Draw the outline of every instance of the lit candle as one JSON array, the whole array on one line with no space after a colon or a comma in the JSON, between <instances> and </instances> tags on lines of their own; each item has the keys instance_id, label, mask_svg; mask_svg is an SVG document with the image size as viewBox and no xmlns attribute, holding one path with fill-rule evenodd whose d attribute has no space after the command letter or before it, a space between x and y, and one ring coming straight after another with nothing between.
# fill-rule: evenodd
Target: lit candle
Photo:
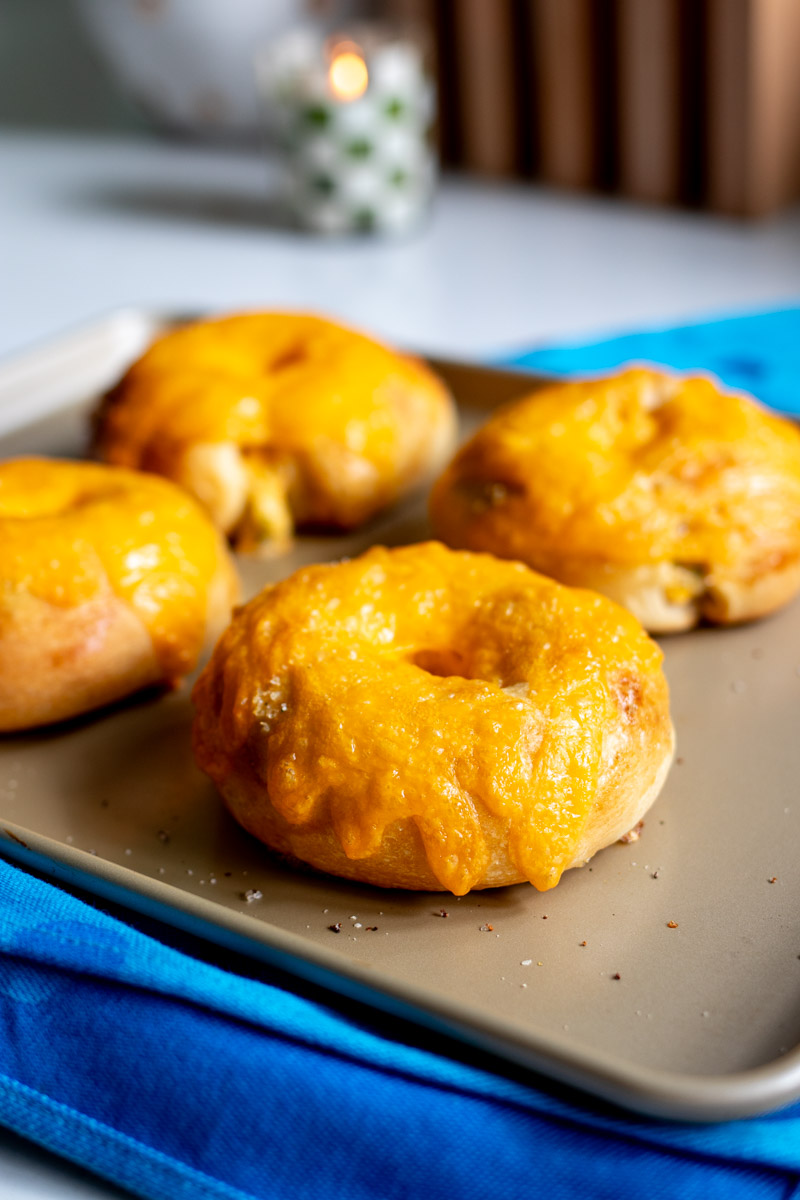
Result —
<instances>
[{"instance_id":1,"label":"lit candle","mask_svg":"<svg viewBox=\"0 0 800 1200\"><path fill-rule=\"evenodd\" d=\"M417 224L430 205L436 180L436 162L431 136L435 107L434 85L426 66L422 45L406 33L393 33L387 26L365 25L348 34L328 36L310 27L296 30L260 52L257 62L260 86L269 107L285 157L288 206L302 226L319 232L339 234L362 229L401 233Z\"/></svg>"},{"instance_id":2,"label":"lit candle","mask_svg":"<svg viewBox=\"0 0 800 1200\"><path fill-rule=\"evenodd\" d=\"M369 75L366 63L360 52L360 48L351 43L335 48L328 73L331 90L336 99L345 102L356 101L367 90Z\"/></svg>"}]
</instances>

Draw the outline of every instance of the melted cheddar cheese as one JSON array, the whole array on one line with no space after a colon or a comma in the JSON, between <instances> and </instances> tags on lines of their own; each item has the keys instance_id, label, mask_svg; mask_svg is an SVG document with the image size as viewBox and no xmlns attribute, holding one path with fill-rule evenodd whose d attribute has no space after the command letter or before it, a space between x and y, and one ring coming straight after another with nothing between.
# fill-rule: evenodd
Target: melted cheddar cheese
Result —
<instances>
[{"instance_id":1,"label":"melted cheddar cheese","mask_svg":"<svg viewBox=\"0 0 800 1200\"><path fill-rule=\"evenodd\" d=\"M630 370L616 377L548 387L500 410L460 451L434 488L430 509L437 534L450 545L517 558L556 577L569 579L568 562L598 562L622 567L675 561L705 571L712 567L753 572L780 565L787 556L796 557L800 532L800 432L788 421L772 415L748 398L722 393L708 379L671 377L647 370Z\"/></svg>"},{"instance_id":2,"label":"melted cheddar cheese","mask_svg":"<svg viewBox=\"0 0 800 1200\"><path fill-rule=\"evenodd\" d=\"M114 464L158 472L185 484L209 509L218 525L248 547L271 537L279 541L298 522L320 522L347 527L361 522L429 469L432 445L449 450L454 426L453 402L439 380L420 362L332 322L309 315L254 312L190 324L167 332L134 364L104 402L97 420L97 444L101 457ZM189 455L194 447L236 448L237 459L217 462L199 474Z\"/></svg>"},{"instance_id":3,"label":"melted cheddar cheese","mask_svg":"<svg viewBox=\"0 0 800 1200\"><path fill-rule=\"evenodd\" d=\"M150 633L156 654L167 677L178 677L193 665L205 637L209 584L219 568L223 550L216 531L194 501L173 485L154 477L93 464L32 458L0 463L0 606L13 605L18 595L30 595L56 607L75 607L109 589L131 606Z\"/></svg>"},{"instance_id":4,"label":"melted cheddar cheese","mask_svg":"<svg viewBox=\"0 0 800 1200\"><path fill-rule=\"evenodd\" d=\"M238 613L196 686L196 750L201 767L221 786L233 770L254 774L265 798L291 825L311 827L329 821L348 859L365 859L378 850L388 826L412 821L422 839L431 870L442 885L460 896L481 880L488 859L480 812L486 811L508 824L508 852L521 874L541 890L553 887L570 861L596 797L604 740L623 719L629 680L645 678L666 697L660 651L631 616L600 596L559 586L521 566L482 555L458 554L432 543L393 550L376 548L354 561L305 569L262 593Z\"/></svg>"}]
</instances>

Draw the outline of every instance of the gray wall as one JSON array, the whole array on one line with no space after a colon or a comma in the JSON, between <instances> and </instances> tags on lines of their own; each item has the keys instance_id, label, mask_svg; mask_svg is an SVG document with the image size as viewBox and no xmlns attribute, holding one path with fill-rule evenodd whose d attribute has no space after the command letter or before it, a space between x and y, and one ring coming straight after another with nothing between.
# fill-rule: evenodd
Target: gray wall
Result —
<instances>
[{"instance_id":1,"label":"gray wall","mask_svg":"<svg viewBox=\"0 0 800 1200\"><path fill-rule=\"evenodd\" d=\"M8 127L106 131L143 128L143 123L120 95L85 35L70 0L0 0L0 125Z\"/></svg>"}]
</instances>

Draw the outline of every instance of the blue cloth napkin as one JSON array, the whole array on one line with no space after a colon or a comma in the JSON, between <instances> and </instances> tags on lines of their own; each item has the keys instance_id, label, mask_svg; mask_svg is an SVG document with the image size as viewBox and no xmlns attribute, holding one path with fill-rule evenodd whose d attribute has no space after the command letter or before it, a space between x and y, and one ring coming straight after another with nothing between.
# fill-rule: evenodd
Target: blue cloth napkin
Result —
<instances>
[{"instance_id":1,"label":"blue cloth napkin","mask_svg":"<svg viewBox=\"0 0 800 1200\"><path fill-rule=\"evenodd\" d=\"M767 1117L710 1126L662 1123L616 1112L608 1106L523 1084L460 1060L408 1044L379 1024L357 1019L269 982L224 970L181 952L0 859L0 1119L5 1125L146 1197L227 1200L455 1200L513 1200L542 1192L551 1200L580 1198L787 1200L800 1192L800 1105Z\"/></svg>"},{"instance_id":2,"label":"blue cloth napkin","mask_svg":"<svg viewBox=\"0 0 800 1200\"><path fill-rule=\"evenodd\" d=\"M227 971L205 960L201 947L162 929L145 933L135 917L124 922L0 859L0 1122L145 1197L251 1200L513 1200L542 1192L550 1200L739 1198L756 1200L800 1198L800 1105L759 1119L705 1126L642 1119L546 1084L531 1087L390 1022L313 998L263 969L231 962ZM778 409L800 412L800 308L784 309L574 346L542 347L505 360L562 376L602 372L632 360L711 370L729 385L750 390Z\"/></svg>"},{"instance_id":3,"label":"blue cloth napkin","mask_svg":"<svg viewBox=\"0 0 800 1200\"><path fill-rule=\"evenodd\" d=\"M675 327L648 329L589 341L569 342L525 349L502 357L504 363L566 378L598 374L613 370L627 363L646 363L671 367L684 372L702 369L715 375L726 385L755 395L766 404L783 412L800 415L800 307L792 306L766 311L721 316L712 320Z\"/></svg>"}]
</instances>

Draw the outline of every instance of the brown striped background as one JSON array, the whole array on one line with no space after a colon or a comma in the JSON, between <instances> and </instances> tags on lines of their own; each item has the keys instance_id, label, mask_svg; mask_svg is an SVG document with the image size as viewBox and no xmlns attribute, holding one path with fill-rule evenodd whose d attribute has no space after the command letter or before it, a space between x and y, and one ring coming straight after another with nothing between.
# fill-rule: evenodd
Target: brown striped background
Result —
<instances>
[{"instance_id":1,"label":"brown striped background","mask_svg":"<svg viewBox=\"0 0 800 1200\"><path fill-rule=\"evenodd\" d=\"M800 0L382 0L381 8L387 15L426 23L432 37L440 79L442 157L447 164L494 176L525 176L558 186L599 190L651 202L699 206L734 215L762 216L800 197Z\"/></svg>"}]
</instances>

